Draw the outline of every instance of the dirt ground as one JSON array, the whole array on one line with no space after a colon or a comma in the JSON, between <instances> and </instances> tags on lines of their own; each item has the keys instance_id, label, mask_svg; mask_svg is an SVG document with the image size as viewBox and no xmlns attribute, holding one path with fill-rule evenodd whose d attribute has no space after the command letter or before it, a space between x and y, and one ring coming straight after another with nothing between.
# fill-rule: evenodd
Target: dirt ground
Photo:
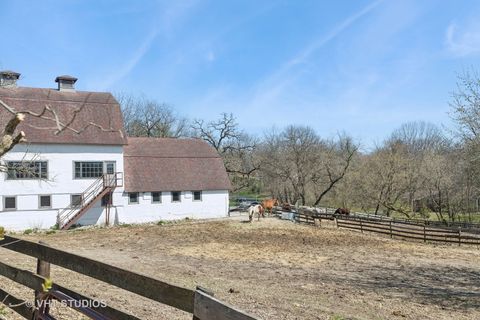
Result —
<instances>
[{"instance_id":1,"label":"dirt ground","mask_svg":"<svg viewBox=\"0 0 480 320\"><path fill-rule=\"evenodd\" d=\"M245 216L217 221L194 221L166 224L77 230L47 235L35 235L21 236L29 240L42 240L54 247L67 250L172 283L194 289L198 285L211 289L216 296L262 319L480 319L480 249L476 247L415 243L339 229L325 223L320 227L307 226L271 218L250 224L244 222ZM191 315L185 313L55 266L52 271L53 281L80 291L144 319L191 319ZM35 260L0 248L0 259L4 262L33 271L35 267ZM0 287L22 298L32 298L32 292L0 277ZM55 307L53 312L60 319L83 319L79 315L60 307ZM0 309L0 318L19 319L6 309Z\"/></svg>"}]
</instances>

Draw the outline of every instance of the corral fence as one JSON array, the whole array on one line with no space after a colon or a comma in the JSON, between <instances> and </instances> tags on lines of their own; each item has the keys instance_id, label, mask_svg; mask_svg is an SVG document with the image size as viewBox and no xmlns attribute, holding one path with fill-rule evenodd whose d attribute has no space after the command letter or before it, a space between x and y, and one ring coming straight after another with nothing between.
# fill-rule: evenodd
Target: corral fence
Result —
<instances>
[{"instance_id":1,"label":"corral fence","mask_svg":"<svg viewBox=\"0 0 480 320\"><path fill-rule=\"evenodd\" d=\"M0 288L0 302L24 318L37 320L42 319L46 320L55 319L49 312L50 302L56 301L81 313L90 319L107 320L138 320L139 318L126 312L110 307L104 303L55 283L50 283L50 263L93 278L125 290L189 313L193 315L193 319L204 320L250 320L256 318L241 311L213 297L213 293L199 287L193 290L177 286L146 276L129 271L94 260L50 247L43 243L37 243L6 236L0 242L0 247L30 256L37 259L37 268L36 273L14 267L0 260L0 275L12 280L35 291L31 302L20 299ZM49 285L45 289L45 283Z\"/></svg>"},{"instance_id":2,"label":"corral fence","mask_svg":"<svg viewBox=\"0 0 480 320\"><path fill-rule=\"evenodd\" d=\"M480 245L480 236L475 226L459 227L436 224L430 224L431 221L425 221L421 220L417 221L396 219L386 219L381 216L376 216L364 214L340 215L334 213L334 209L328 208L324 208L320 209L316 208L300 208L294 212L293 216L294 222L316 225L321 225L321 220L330 220L335 221L337 227L355 230L362 232L372 232L387 235L393 238L415 240L426 242L438 242L475 245ZM280 215L284 212L279 208L275 208L275 214Z\"/></svg>"},{"instance_id":3,"label":"corral fence","mask_svg":"<svg viewBox=\"0 0 480 320\"><path fill-rule=\"evenodd\" d=\"M381 215L377 215L362 213L353 213L352 215L356 217L364 217L370 219L380 220L385 221L393 221L399 223L409 224L416 225L425 225L433 227L447 228L452 229L456 229L460 228L465 230L467 229L473 233L480 233L480 224L460 221L439 221L420 219L394 218Z\"/></svg>"}]
</instances>

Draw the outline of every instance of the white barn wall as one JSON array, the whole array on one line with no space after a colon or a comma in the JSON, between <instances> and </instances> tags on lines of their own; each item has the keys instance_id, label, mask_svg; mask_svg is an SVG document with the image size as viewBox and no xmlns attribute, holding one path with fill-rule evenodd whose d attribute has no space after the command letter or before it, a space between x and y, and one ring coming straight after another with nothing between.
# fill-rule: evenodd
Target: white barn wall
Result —
<instances>
[{"instance_id":1,"label":"white barn wall","mask_svg":"<svg viewBox=\"0 0 480 320\"><path fill-rule=\"evenodd\" d=\"M48 162L48 180L6 180L7 173L0 173L0 193L2 200L0 207L0 224L8 230L19 230L37 227L48 228L56 224L56 216L58 211L70 205L70 194L80 194L97 179L74 179L73 161L116 161L116 172L123 172L123 146L85 145L48 144L35 144L29 145L23 144L16 146L7 154L3 157L2 161L27 161L31 160ZM96 223L102 223L106 220L101 214L102 209L99 201L81 222L93 223L93 220L97 217ZM17 196L17 211L3 211L3 196ZM39 209L39 195L52 195L52 209ZM119 205L123 204L122 194L124 187L115 189L114 200Z\"/></svg>"},{"instance_id":2,"label":"white barn wall","mask_svg":"<svg viewBox=\"0 0 480 320\"><path fill-rule=\"evenodd\" d=\"M218 218L228 216L229 201L228 190L208 190L202 192L202 201L194 201L193 196L191 191L182 191L180 202L171 202L171 192L162 192L162 203L151 203L151 192L139 193L139 204L128 204L128 193L125 193L124 211L119 216L121 223L150 222L150 221L169 220L188 218Z\"/></svg>"},{"instance_id":3,"label":"white barn wall","mask_svg":"<svg viewBox=\"0 0 480 320\"><path fill-rule=\"evenodd\" d=\"M6 180L6 173L2 173L0 179L0 191L2 195L51 194L67 194L78 193L83 191L97 179L74 179L73 164L74 161L116 161L116 172L123 172L123 155L122 146L79 145L43 144L37 144L35 145L18 145L11 151L4 156L2 160L8 161L10 160L17 161L34 159L36 161L48 161L48 168L49 174L48 181L34 180ZM65 203L61 202L57 204L62 207ZM39 204L35 204L37 209Z\"/></svg>"},{"instance_id":4,"label":"white barn wall","mask_svg":"<svg viewBox=\"0 0 480 320\"><path fill-rule=\"evenodd\" d=\"M77 223L81 225L104 225L106 221L106 212L105 208L101 206L101 201L99 201L94 204L92 208L85 213L78 221ZM116 188L113 195L113 204L110 208L110 215L109 219L110 225L117 224L121 223L118 218L124 210L123 206L125 202L123 188Z\"/></svg>"},{"instance_id":5,"label":"white barn wall","mask_svg":"<svg viewBox=\"0 0 480 320\"><path fill-rule=\"evenodd\" d=\"M56 224L57 211L52 210L22 211L10 211L0 212L0 225L8 230L18 231L19 230L32 229L36 228L41 229L47 229L51 227Z\"/></svg>"}]
</instances>

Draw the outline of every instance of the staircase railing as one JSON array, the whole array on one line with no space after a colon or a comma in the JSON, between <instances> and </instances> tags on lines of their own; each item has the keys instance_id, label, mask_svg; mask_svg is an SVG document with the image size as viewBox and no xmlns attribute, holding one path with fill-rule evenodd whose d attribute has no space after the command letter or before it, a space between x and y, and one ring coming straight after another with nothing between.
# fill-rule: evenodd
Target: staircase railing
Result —
<instances>
[{"instance_id":1,"label":"staircase railing","mask_svg":"<svg viewBox=\"0 0 480 320\"><path fill-rule=\"evenodd\" d=\"M57 223L60 229L68 223L83 208L92 202L98 200L97 198L106 188L110 188L112 190L117 187L123 186L123 174L120 172L110 174L105 174L100 177L91 184L80 196L80 200L76 203L72 203L70 206L63 209L58 213L57 219Z\"/></svg>"}]
</instances>

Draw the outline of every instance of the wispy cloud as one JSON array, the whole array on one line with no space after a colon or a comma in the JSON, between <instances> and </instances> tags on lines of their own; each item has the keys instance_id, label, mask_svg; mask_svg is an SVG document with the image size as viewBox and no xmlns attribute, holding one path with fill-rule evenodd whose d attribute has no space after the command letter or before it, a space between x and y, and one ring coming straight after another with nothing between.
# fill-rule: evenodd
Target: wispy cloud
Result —
<instances>
[{"instance_id":1,"label":"wispy cloud","mask_svg":"<svg viewBox=\"0 0 480 320\"><path fill-rule=\"evenodd\" d=\"M313 53L341 34L344 30L348 28L358 20L364 16L369 13L380 4L384 0L378 0L373 2L345 19L342 21L329 32L311 43L294 57L283 65L277 73L283 73L287 72L295 66L306 61Z\"/></svg>"},{"instance_id":2,"label":"wispy cloud","mask_svg":"<svg viewBox=\"0 0 480 320\"><path fill-rule=\"evenodd\" d=\"M471 22L465 26L458 26L455 22L451 22L447 28L445 34L445 44L447 49L453 56L460 57L464 57L469 55L473 55L480 54L480 23L477 21Z\"/></svg>"},{"instance_id":3,"label":"wispy cloud","mask_svg":"<svg viewBox=\"0 0 480 320\"><path fill-rule=\"evenodd\" d=\"M252 102L255 105L263 104L267 103L276 97L298 76L297 67L305 64L314 53L321 48L340 35L345 30L351 26L361 18L369 13L377 7L384 0L378 0L371 3L343 20L327 33L317 38L300 51L292 58L279 67L276 71L264 79L261 83L257 85L257 93Z\"/></svg>"},{"instance_id":4,"label":"wispy cloud","mask_svg":"<svg viewBox=\"0 0 480 320\"><path fill-rule=\"evenodd\" d=\"M305 66L310 64L317 51L339 36L346 30L377 7L383 0L373 2L340 21L327 33L316 37L311 42L282 64L273 72L239 93L238 89L226 86L212 88L200 99L195 101L195 105L203 107L198 109L208 108L214 113L224 110L234 110L239 120L248 130L265 126L251 119L252 110L261 110L265 113L276 114L286 114L290 116L276 118L275 123L280 126L295 122L303 117L285 109L291 109L294 105L296 110L316 110L315 106L322 98L315 92L310 91L310 86L295 86L295 81L304 76ZM211 106L218 106L217 108Z\"/></svg>"},{"instance_id":5,"label":"wispy cloud","mask_svg":"<svg viewBox=\"0 0 480 320\"><path fill-rule=\"evenodd\" d=\"M174 29L188 13L198 2L197 0L177 2L165 8L161 9L162 13L158 20L159 22L155 24L145 37L138 47L134 50L124 64L117 68L99 84L96 84L96 89L105 90L109 89L119 81L128 76L141 61L148 52L155 41L160 34L166 38L172 38L174 31Z\"/></svg>"},{"instance_id":6,"label":"wispy cloud","mask_svg":"<svg viewBox=\"0 0 480 320\"><path fill-rule=\"evenodd\" d=\"M127 76L136 66L142 59L146 53L147 53L158 34L158 29L154 27L142 42L140 46L136 50L133 54L128 61L108 76L99 84L97 84L97 89L102 90L106 90L112 87L116 83Z\"/></svg>"}]
</instances>

